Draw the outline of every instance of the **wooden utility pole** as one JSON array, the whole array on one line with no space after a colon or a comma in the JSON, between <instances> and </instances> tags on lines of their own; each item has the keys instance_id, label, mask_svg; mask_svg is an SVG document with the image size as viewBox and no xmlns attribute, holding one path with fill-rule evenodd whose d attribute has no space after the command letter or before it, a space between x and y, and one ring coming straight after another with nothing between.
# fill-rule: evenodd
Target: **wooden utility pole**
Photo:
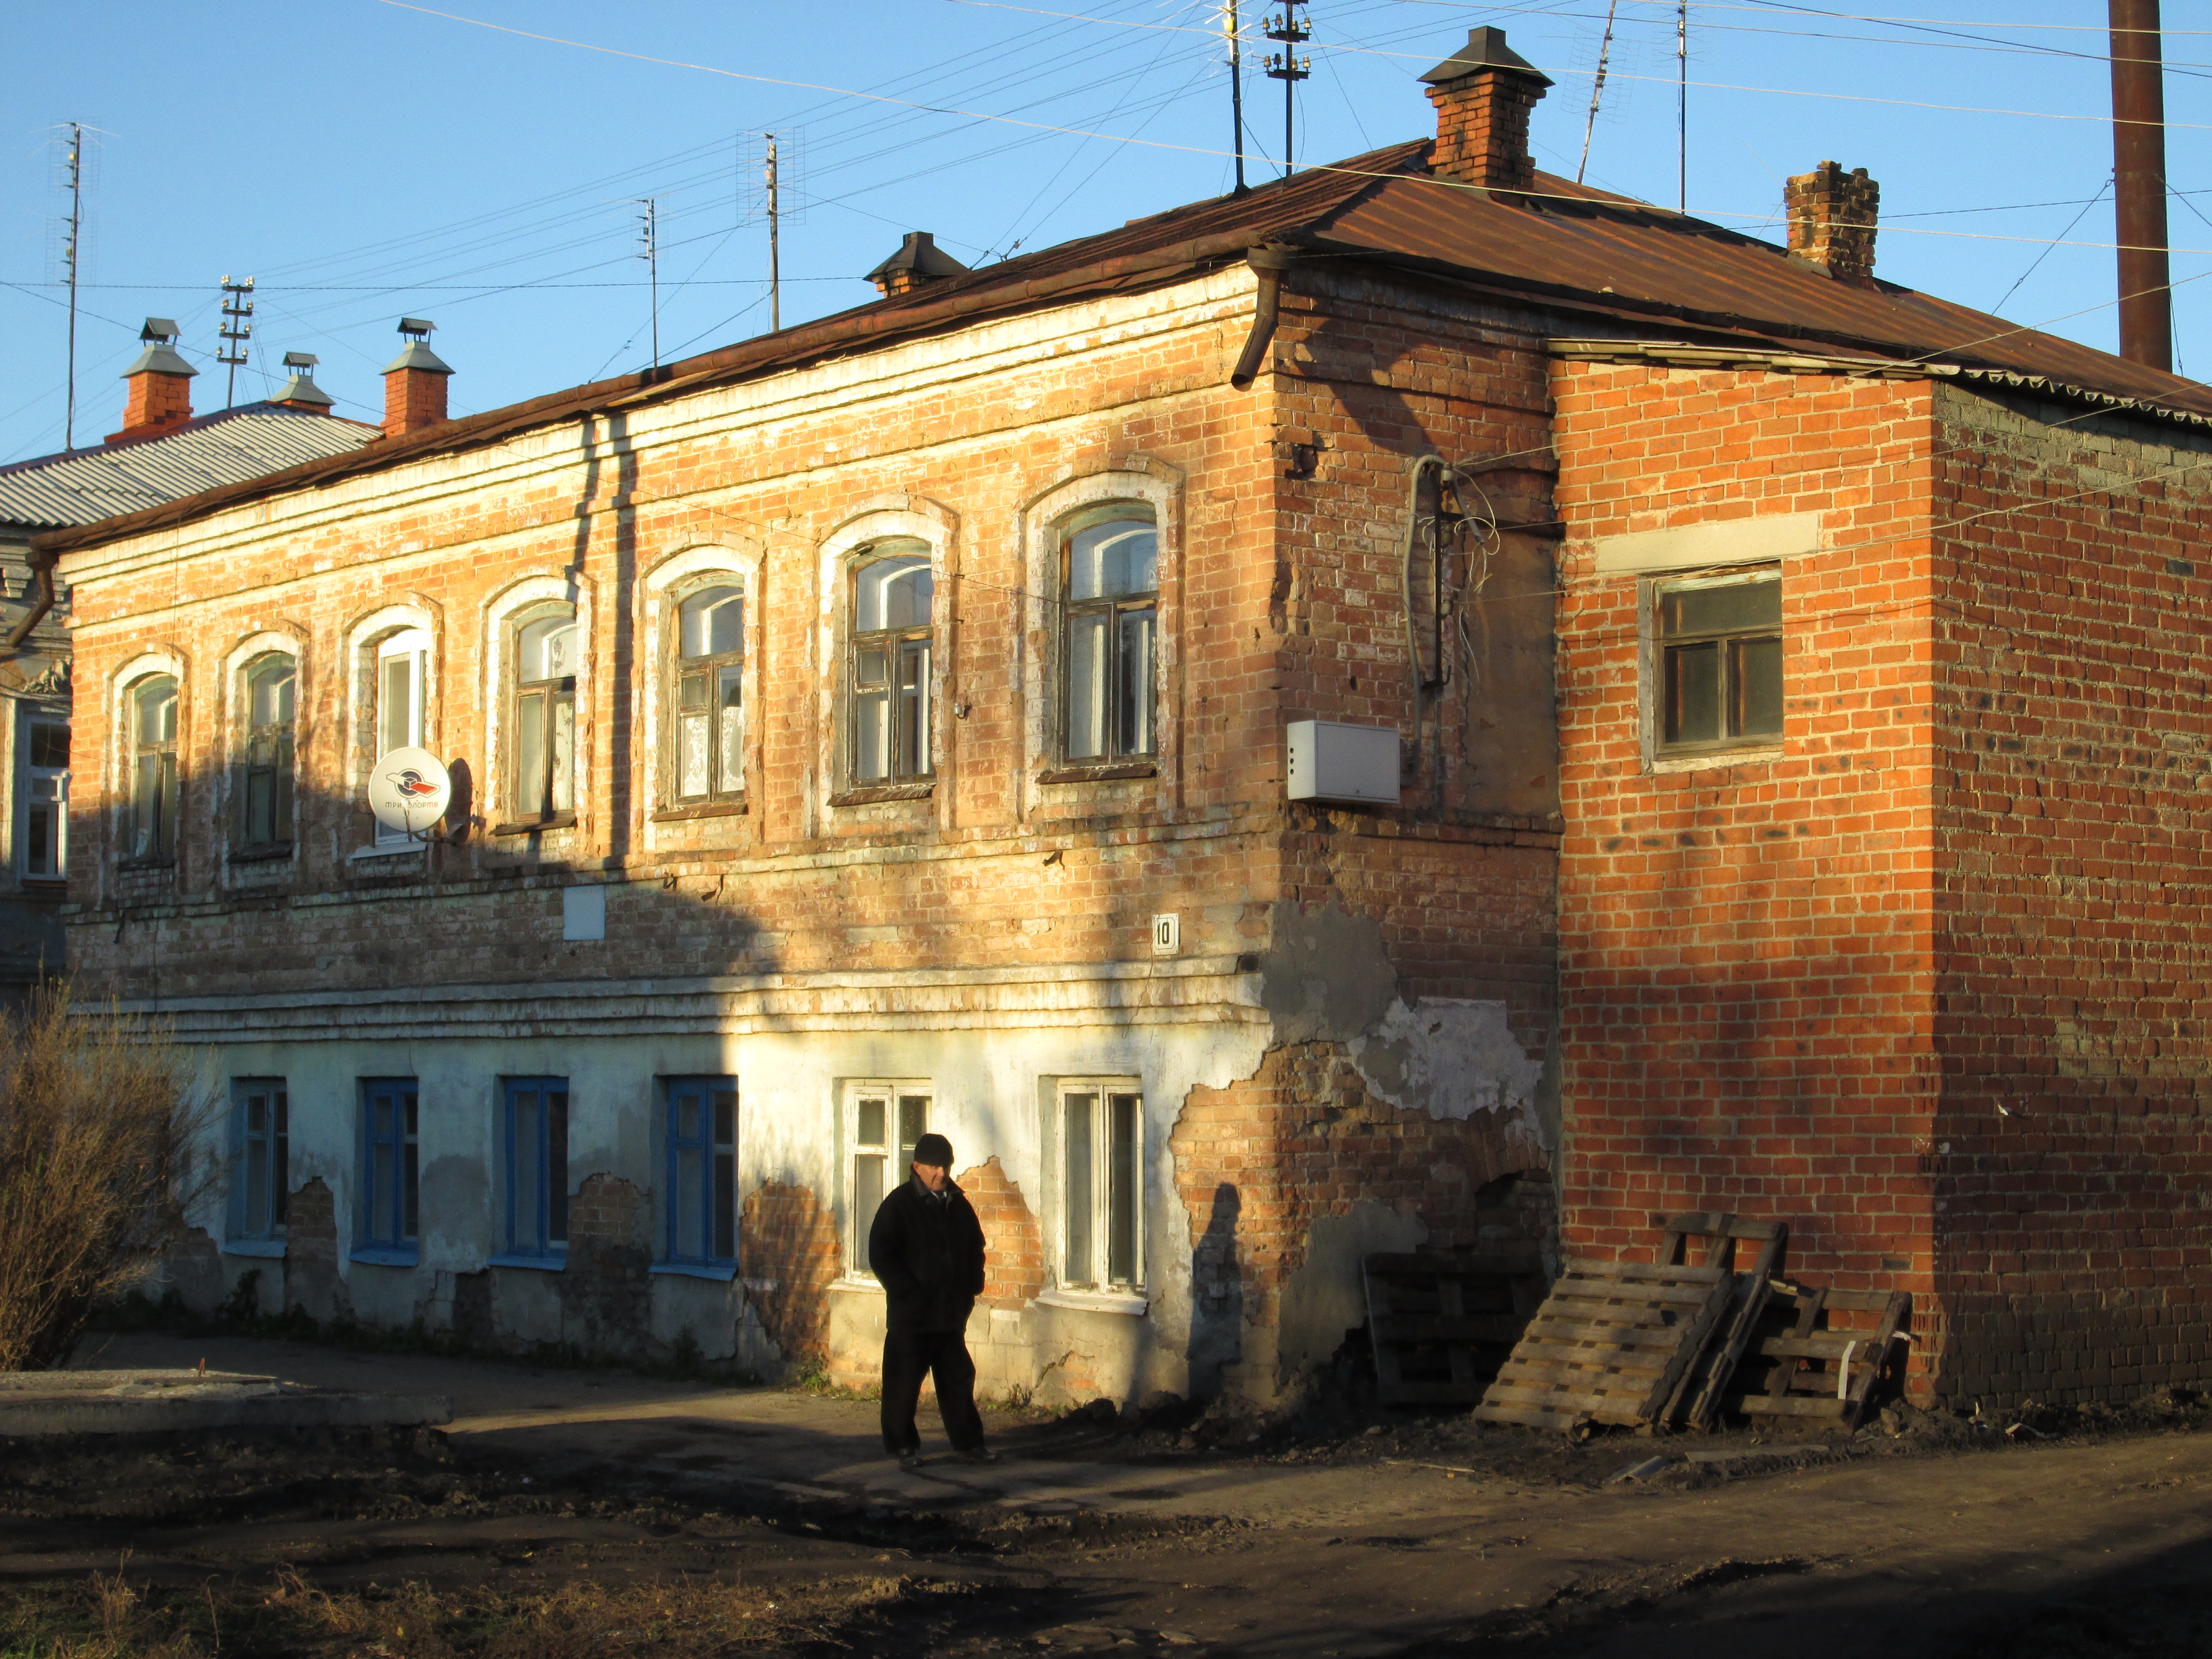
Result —
<instances>
[{"instance_id":1,"label":"wooden utility pole","mask_svg":"<svg viewBox=\"0 0 2212 1659\"><path fill-rule=\"evenodd\" d=\"M2110 0L2120 356L2131 362L2171 372L2172 365L2160 26L2158 0Z\"/></svg>"}]
</instances>

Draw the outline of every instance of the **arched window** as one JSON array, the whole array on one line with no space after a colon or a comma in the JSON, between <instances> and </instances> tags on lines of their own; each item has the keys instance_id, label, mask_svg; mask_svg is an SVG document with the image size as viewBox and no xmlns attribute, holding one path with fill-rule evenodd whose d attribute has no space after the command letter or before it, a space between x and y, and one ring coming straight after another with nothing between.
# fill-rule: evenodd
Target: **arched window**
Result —
<instances>
[{"instance_id":1,"label":"arched window","mask_svg":"<svg viewBox=\"0 0 2212 1659\"><path fill-rule=\"evenodd\" d=\"M167 862L174 859L179 798L177 750L179 687L175 676L155 675L136 683L129 689L126 710L131 774L129 821L125 841L125 857L138 860Z\"/></svg>"},{"instance_id":2,"label":"arched window","mask_svg":"<svg viewBox=\"0 0 2212 1659\"><path fill-rule=\"evenodd\" d=\"M428 629L406 628L381 638L375 645L369 693L372 707L372 752L363 757L364 771L382 755L397 749L423 746L427 741L426 692L430 638ZM410 847L416 844L406 830L390 827L379 821L374 836L377 845Z\"/></svg>"},{"instance_id":3,"label":"arched window","mask_svg":"<svg viewBox=\"0 0 2212 1659\"><path fill-rule=\"evenodd\" d=\"M743 794L744 738L743 695L745 605L743 582L733 575L720 574L684 596L675 610L676 662L669 726L673 735L675 798L681 805L732 799Z\"/></svg>"},{"instance_id":4,"label":"arched window","mask_svg":"<svg viewBox=\"0 0 2212 1659\"><path fill-rule=\"evenodd\" d=\"M1103 763L1156 753L1155 696L1158 603L1158 532L1152 508L1141 503L1111 503L1073 515L1060 528L1060 574L1064 629L1060 651L1062 758L1069 763Z\"/></svg>"},{"instance_id":5,"label":"arched window","mask_svg":"<svg viewBox=\"0 0 2212 1659\"><path fill-rule=\"evenodd\" d=\"M573 606L538 607L525 613L515 629L512 814L523 823L573 812L576 763L575 747L574 690L580 641Z\"/></svg>"},{"instance_id":6,"label":"arched window","mask_svg":"<svg viewBox=\"0 0 2212 1659\"><path fill-rule=\"evenodd\" d=\"M933 577L927 545L915 539L876 543L852 563L848 671L851 782L864 785L924 780L932 775L930 685L933 645Z\"/></svg>"},{"instance_id":7,"label":"arched window","mask_svg":"<svg viewBox=\"0 0 2212 1659\"><path fill-rule=\"evenodd\" d=\"M254 659L244 667L240 691L241 729L235 795L234 844L241 853L270 853L289 849L293 837L296 659L274 652Z\"/></svg>"}]
</instances>

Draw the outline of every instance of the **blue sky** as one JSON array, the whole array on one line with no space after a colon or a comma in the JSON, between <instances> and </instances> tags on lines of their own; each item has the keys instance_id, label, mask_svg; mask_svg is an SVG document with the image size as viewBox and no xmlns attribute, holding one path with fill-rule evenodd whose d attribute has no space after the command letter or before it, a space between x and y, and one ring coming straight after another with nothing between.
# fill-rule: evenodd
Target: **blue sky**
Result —
<instances>
[{"instance_id":1,"label":"blue sky","mask_svg":"<svg viewBox=\"0 0 2212 1659\"><path fill-rule=\"evenodd\" d=\"M203 411L224 400L214 332L225 272L258 277L253 362L240 375L239 400L267 395L285 349L314 351L339 412L375 420L400 313L434 318L459 414L645 365L652 348L637 198L658 199L663 356L704 349L765 330L767 250L759 189L761 131L785 135L785 325L872 299L862 275L915 228L973 264L1221 191L1230 180L1228 96L1216 0L850 1L839 7L680 0L619 9L569 0L441 0L437 15L378 0L245 0L182 7L83 0L11 17L0 149L0 459L61 447L64 376L53 123L96 126L79 340L77 441L112 430L143 317L178 318ZM2113 342L2110 134L2103 5L1937 0L1868 14L1738 0L1690 6L1689 208L1727 225L1775 237L1782 177L1827 157L1868 168L1883 186L1881 275L2110 349ZM1485 22L1557 81L1534 118L1538 166L1572 175L1582 149L1607 0L1488 8L1440 0L1312 0L1313 77L1301 87L1299 157L1326 161L1431 130L1416 76ZM1619 0L1607 94L1590 140L1589 181L1671 205L1675 196L1674 7ZM2176 245L2211 250L2212 105L2211 14L2167 7L2169 178ZM2212 277L2175 295L2182 367L2212 372ZM1254 74L1248 50L1249 148L1275 155L1281 127L1280 87ZM2212 254L2177 253L2176 282L2212 270ZM1256 36L1269 7L1245 0L1245 32ZM610 49L529 39L481 22Z\"/></svg>"}]
</instances>

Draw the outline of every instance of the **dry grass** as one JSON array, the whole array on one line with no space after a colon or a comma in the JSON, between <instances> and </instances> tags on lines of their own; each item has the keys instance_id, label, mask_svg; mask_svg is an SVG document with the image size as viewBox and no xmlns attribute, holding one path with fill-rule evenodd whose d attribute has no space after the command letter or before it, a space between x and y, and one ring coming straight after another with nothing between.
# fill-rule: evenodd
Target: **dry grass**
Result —
<instances>
[{"instance_id":1,"label":"dry grass","mask_svg":"<svg viewBox=\"0 0 2212 1659\"><path fill-rule=\"evenodd\" d=\"M136 1283L176 1234L197 1188L213 1170L192 1176L191 1149L208 1125L210 1107L191 1100L182 1055L161 1028L114 1012L78 1009L65 986L40 992L24 1012L0 1023L0 1371L46 1369L65 1362L97 1304Z\"/></svg>"},{"instance_id":2,"label":"dry grass","mask_svg":"<svg viewBox=\"0 0 2212 1659\"><path fill-rule=\"evenodd\" d=\"M784 1651L855 1632L892 1607L935 1592L897 1578L817 1584L795 1591L694 1582L609 1587L580 1580L537 1593L442 1593L415 1583L370 1595L325 1594L290 1571L267 1588L204 1586L155 1590L131 1585L127 1565L112 1577L0 1594L0 1659L217 1659L279 1655L375 1659L588 1659L621 1652L670 1659ZM863 1635L858 1650L881 1651Z\"/></svg>"}]
</instances>

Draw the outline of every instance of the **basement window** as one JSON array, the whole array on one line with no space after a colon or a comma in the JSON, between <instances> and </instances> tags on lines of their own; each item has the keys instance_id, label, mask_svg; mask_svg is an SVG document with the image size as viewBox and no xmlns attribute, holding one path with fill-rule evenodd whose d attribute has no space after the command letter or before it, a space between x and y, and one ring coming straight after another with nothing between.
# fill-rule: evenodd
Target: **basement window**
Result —
<instances>
[{"instance_id":1,"label":"basement window","mask_svg":"<svg viewBox=\"0 0 2212 1659\"><path fill-rule=\"evenodd\" d=\"M1661 757L1778 744L1784 734L1781 582L1778 570L1771 567L1751 572L1672 580L1654 585L1653 637L1658 672L1654 725Z\"/></svg>"},{"instance_id":2,"label":"basement window","mask_svg":"<svg viewBox=\"0 0 2212 1659\"><path fill-rule=\"evenodd\" d=\"M1057 1143L1058 1278L1063 1290L1122 1295L1140 1294L1143 1285L1143 1097L1132 1083L1069 1079L1057 1088L1054 1136Z\"/></svg>"}]
</instances>

